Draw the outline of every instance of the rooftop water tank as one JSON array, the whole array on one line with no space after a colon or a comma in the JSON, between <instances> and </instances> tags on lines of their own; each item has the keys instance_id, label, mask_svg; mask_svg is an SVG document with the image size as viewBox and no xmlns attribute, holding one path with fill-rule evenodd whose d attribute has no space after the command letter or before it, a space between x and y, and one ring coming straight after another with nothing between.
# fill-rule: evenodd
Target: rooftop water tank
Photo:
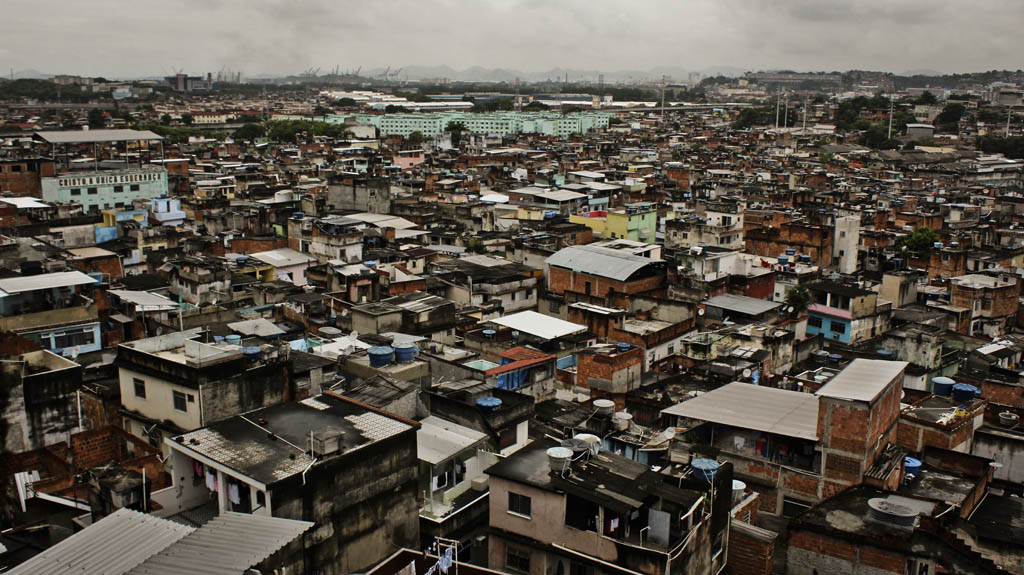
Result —
<instances>
[{"instance_id":1,"label":"rooftop water tank","mask_svg":"<svg viewBox=\"0 0 1024 575\"><path fill-rule=\"evenodd\" d=\"M492 413L498 411L502 405L502 400L496 397L483 397L476 400L477 406L485 413Z\"/></svg>"},{"instance_id":2,"label":"rooftop water tank","mask_svg":"<svg viewBox=\"0 0 1024 575\"><path fill-rule=\"evenodd\" d=\"M232 334L225 336L225 340L228 344L237 346L241 345L241 341L242 339L240 335L236 334Z\"/></svg>"},{"instance_id":3,"label":"rooftop water tank","mask_svg":"<svg viewBox=\"0 0 1024 575\"><path fill-rule=\"evenodd\" d=\"M789 261L789 257L787 256L783 256L779 255L777 259L778 260L778 264L783 265L788 265Z\"/></svg>"},{"instance_id":4,"label":"rooftop water tank","mask_svg":"<svg viewBox=\"0 0 1024 575\"><path fill-rule=\"evenodd\" d=\"M418 349L416 345L412 343L405 343L403 344L394 345L395 357L396 361L401 362L409 362L414 360L418 351Z\"/></svg>"},{"instance_id":5,"label":"rooftop water tank","mask_svg":"<svg viewBox=\"0 0 1024 575\"><path fill-rule=\"evenodd\" d=\"M573 455L573 451L565 447L558 446L547 449L546 453L547 453L550 469L557 472L562 472L569 463Z\"/></svg>"},{"instance_id":6,"label":"rooftop water tank","mask_svg":"<svg viewBox=\"0 0 1024 575\"><path fill-rule=\"evenodd\" d=\"M834 353L828 355L828 359L831 363L835 363L837 364L841 362L842 358L843 357L839 354Z\"/></svg>"},{"instance_id":7,"label":"rooftop water tank","mask_svg":"<svg viewBox=\"0 0 1024 575\"><path fill-rule=\"evenodd\" d=\"M878 356L879 356L885 359L892 359L894 355L892 351L885 349L878 349L876 352Z\"/></svg>"},{"instance_id":8,"label":"rooftop water tank","mask_svg":"<svg viewBox=\"0 0 1024 575\"><path fill-rule=\"evenodd\" d=\"M371 348L368 350L370 366L375 367L384 367L391 363L394 352L393 348L386 346L376 346Z\"/></svg>"},{"instance_id":9,"label":"rooftop water tank","mask_svg":"<svg viewBox=\"0 0 1024 575\"><path fill-rule=\"evenodd\" d=\"M574 436L575 440L581 441L586 445L588 450L592 455L596 455L600 452L601 440L598 436L587 433L582 433Z\"/></svg>"},{"instance_id":10,"label":"rooftop water tank","mask_svg":"<svg viewBox=\"0 0 1024 575\"><path fill-rule=\"evenodd\" d=\"M827 351L823 350L817 350L811 353L812 359L817 362L821 363L825 363L827 360L829 355Z\"/></svg>"},{"instance_id":11,"label":"rooftop water tank","mask_svg":"<svg viewBox=\"0 0 1024 575\"><path fill-rule=\"evenodd\" d=\"M235 261L237 265L242 266L246 265L248 260L248 256L239 256L235 258Z\"/></svg>"},{"instance_id":12,"label":"rooftop water tank","mask_svg":"<svg viewBox=\"0 0 1024 575\"><path fill-rule=\"evenodd\" d=\"M785 254L788 256L792 256L796 255L796 250L793 248L789 248L785 249Z\"/></svg>"},{"instance_id":13,"label":"rooftop water tank","mask_svg":"<svg viewBox=\"0 0 1024 575\"><path fill-rule=\"evenodd\" d=\"M806 254L803 254L799 256L799 261L802 263L810 263L811 259L810 255Z\"/></svg>"},{"instance_id":14,"label":"rooftop water tank","mask_svg":"<svg viewBox=\"0 0 1024 575\"><path fill-rule=\"evenodd\" d=\"M248 362L255 363L259 360L261 353L260 347L256 347L244 347L242 350L243 354Z\"/></svg>"},{"instance_id":15,"label":"rooftop water tank","mask_svg":"<svg viewBox=\"0 0 1024 575\"><path fill-rule=\"evenodd\" d=\"M496 330L490 329L486 329L482 332L485 338L491 339L497 334Z\"/></svg>"},{"instance_id":16,"label":"rooftop water tank","mask_svg":"<svg viewBox=\"0 0 1024 575\"><path fill-rule=\"evenodd\" d=\"M377 263L377 261L373 260L368 260L362 263L368 267L372 268L376 267Z\"/></svg>"},{"instance_id":17,"label":"rooftop water tank","mask_svg":"<svg viewBox=\"0 0 1024 575\"><path fill-rule=\"evenodd\" d=\"M292 218L297 220L305 218L304 217L304 212L300 211L293 212L292 217Z\"/></svg>"},{"instance_id":18,"label":"rooftop water tank","mask_svg":"<svg viewBox=\"0 0 1024 575\"><path fill-rule=\"evenodd\" d=\"M940 376L932 379L932 392L936 395L947 397L951 396L952 389L955 384L954 380L948 377Z\"/></svg>"},{"instance_id":19,"label":"rooftop water tank","mask_svg":"<svg viewBox=\"0 0 1024 575\"><path fill-rule=\"evenodd\" d=\"M746 486L745 482L738 480L734 479L732 483L732 501L733 505L735 505L742 501L745 495Z\"/></svg>"},{"instance_id":20,"label":"rooftop water tank","mask_svg":"<svg viewBox=\"0 0 1024 575\"><path fill-rule=\"evenodd\" d=\"M711 459L698 458L691 461L691 466L693 469L696 477L710 484L713 480L715 475L721 465L716 461Z\"/></svg>"},{"instance_id":21,"label":"rooftop water tank","mask_svg":"<svg viewBox=\"0 0 1024 575\"><path fill-rule=\"evenodd\" d=\"M917 517L917 512L907 506L892 502L884 498L873 498L868 500L869 510L869 516L873 519L877 521L892 525L910 527L914 525Z\"/></svg>"},{"instance_id":22,"label":"rooftop water tank","mask_svg":"<svg viewBox=\"0 0 1024 575\"><path fill-rule=\"evenodd\" d=\"M593 406L597 409L597 414L606 416L611 415L614 411L615 405L613 401L605 399L599 399L593 401Z\"/></svg>"},{"instance_id":23,"label":"rooftop water tank","mask_svg":"<svg viewBox=\"0 0 1024 575\"><path fill-rule=\"evenodd\" d=\"M625 352L631 349L631 345L627 343L618 343L616 347L617 348L617 352L620 353Z\"/></svg>"},{"instance_id":24,"label":"rooftop water tank","mask_svg":"<svg viewBox=\"0 0 1024 575\"><path fill-rule=\"evenodd\" d=\"M629 412L621 411L615 413L612 418L614 428L619 431L626 431L633 417Z\"/></svg>"},{"instance_id":25,"label":"rooftop water tank","mask_svg":"<svg viewBox=\"0 0 1024 575\"><path fill-rule=\"evenodd\" d=\"M967 384L955 384L952 389L952 396L954 401L959 402L968 402L974 399L978 391L975 386Z\"/></svg>"},{"instance_id":26,"label":"rooftop water tank","mask_svg":"<svg viewBox=\"0 0 1024 575\"><path fill-rule=\"evenodd\" d=\"M921 466L921 461L915 458L909 456L904 458L904 467L905 477L909 478L916 475L920 472Z\"/></svg>"},{"instance_id":27,"label":"rooftop water tank","mask_svg":"<svg viewBox=\"0 0 1024 575\"><path fill-rule=\"evenodd\" d=\"M1007 428L1011 428L1016 426L1020 419L1019 415L1015 413L1007 411L999 412L999 418L1000 424Z\"/></svg>"}]
</instances>

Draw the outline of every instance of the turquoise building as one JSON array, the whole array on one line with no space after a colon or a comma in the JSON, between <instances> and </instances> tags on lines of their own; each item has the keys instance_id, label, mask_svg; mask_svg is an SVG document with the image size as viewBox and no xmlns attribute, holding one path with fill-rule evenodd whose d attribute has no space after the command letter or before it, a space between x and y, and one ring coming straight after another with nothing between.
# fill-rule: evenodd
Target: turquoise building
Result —
<instances>
[{"instance_id":1,"label":"turquoise building","mask_svg":"<svg viewBox=\"0 0 1024 575\"><path fill-rule=\"evenodd\" d=\"M462 123L468 132L491 134L511 135L530 133L564 137L597 129L606 129L614 114L601 112L581 112L565 115L555 112L495 112L490 113L440 112L430 113L365 114L328 116L326 121L339 124L350 122L361 125L371 125L377 128L381 136L396 135L406 136L417 131L430 138L444 132L446 127L453 122Z\"/></svg>"},{"instance_id":2,"label":"turquoise building","mask_svg":"<svg viewBox=\"0 0 1024 575\"><path fill-rule=\"evenodd\" d=\"M41 183L43 200L52 202L69 203L79 203L88 211L94 211L131 206L133 201L138 199L147 200L168 195L168 181L166 169L155 166L141 166L143 167L109 170L85 171L77 171L62 173L54 177L42 178Z\"/></svg>"}]
</instances>

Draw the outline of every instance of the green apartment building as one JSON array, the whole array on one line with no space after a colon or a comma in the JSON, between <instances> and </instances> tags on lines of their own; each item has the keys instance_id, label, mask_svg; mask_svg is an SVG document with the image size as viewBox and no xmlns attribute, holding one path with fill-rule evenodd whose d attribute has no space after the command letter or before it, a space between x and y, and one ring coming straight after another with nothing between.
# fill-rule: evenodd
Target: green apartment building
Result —
<instances>
[{"instance_id":1,"label":"green apartment building","mask_svg":"<svg viewBox=\"0 0 1024 575\"><path fill-rule=\"evenodd\" d=\"M513 135L524 133L532 133L563 137L598 129L607 129L612 113L584 112L565 115L547 112L499 112L487 113L441 112L434 113L361 114L328 116L327 121L334 123L353 122L357 124L375 126L381 136L396 135L406 136L417 131L428 137L440 135L451 122L461 122L469 132L490 134Z\"/></svg>"},{"instance_id":2,"label":"green apartment building","mask_svg":"<svg viewBox=\"0 0 1024 575\"><path fill-rule=\"evenodd\" d=\"M143 166L134 168L91 171L72 171L41 179L42 197L44 201L66 203L79 203L88 211L96 212L106 209L130 206L134 200L140 199L147 200L168 195L168 181L166 169L155 166Z\"/></svg>"}]
</instances>

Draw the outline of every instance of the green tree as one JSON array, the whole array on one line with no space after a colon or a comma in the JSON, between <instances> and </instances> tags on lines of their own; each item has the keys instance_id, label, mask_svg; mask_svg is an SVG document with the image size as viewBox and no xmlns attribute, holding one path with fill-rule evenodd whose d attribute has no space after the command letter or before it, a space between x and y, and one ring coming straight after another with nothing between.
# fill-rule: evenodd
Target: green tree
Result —
<instances>
[{"instance_id":1,"label":"green tree","mask_svg":"<svg viewBox=\"0 0 1024 575\"><path fill-rule=\"evenodd\" d=\"M940 131L957 133L959 129L959 122L966 110L964 104L958 102L948 104L935 118L934 122L936 126Z\"/></svg>"},{"instance_id":2,"label":"green tree","mask_svg":"<svg viewBox=\"0 0 1024 575\"><path fill-rule=\"evenodd\" d=\"M935 242L939 241L939 235L934 231L927 227L920 227L912 233L901 237L896 243L897 247L906 248L906 251L914 257L919 258L926 257L930 252Z\"/></svg>"},{"instance_id":3,"label":"green tree","mask_svg":"<svg viewBox=\"0 0 1024 575\"><path fill-rule=\"evenodd\" d=\"M313 116L321 117L329 115L335 112L331 109L321 105L317 105L314 110Z\"/></svg>"},{"instance_id":4,"label":"green tree","mask_svg":"<svg viewBox=\"0 0 1024 575\"><path fill-rule=\"evenodd\" d=\"M812 296L809 290L804 286L798 284L790 289L785 296L784 301L787 306L792 306L797 315L803 314L809 307L812 302Z\"/></svg>"},{"instance_id":5,"label":"green tree","mask_svg":"<svg viewBox=\"0 0 1024 575\"><path fill-rule=\"evenodd\" d=\"M390 104L385 107L385 113L408 113L409 111L407 107L396 105Z\"/></svg>"},{"instance_id":6,"label":"green tree","mask_svg":"<svg viewBox=\"0 0 1024 575\"><path fill-rule=\"evenodd\" d=\"M932 92L928 91L924 91L914 102L915 104L922 105L933 105L938 103L938 99Z\"/></svg>"},{"instance_id":7,"label":"green tree","mask_svg":"<svg viewBox=\"0 0 1024 575\"><path fill-rule=\"evenodd\" d=\"M166 114L161 115L160 119L161 123L165 125L169 125L171 123L172 119L171 115L164 113Z\"/></svg>"},{"instance_id":8,"label":"green tree","mask_svg":"<svg viewBox=\"0 0 1024 575\"><path fill-rule=\"evenodd\" d=\"M462 134L466 131L466 127L464 123L459 121L448 122L446 127L446 131L451 133L452 137L452 144L455 148L460 146L462 138Z\"/></svg>"},{"instance_id":9,"label":"green tree","mask_svg":"<svg viewBox=\"0 0 1024 575\"><path fill-rule=\"evenodd\" d=\"M246 123L234 132L233 136L235 140L251 141L262 137L266 134L266 130L262 125L254 123Z\"/></svg>"},{"instance_id":10,"label":"green tree","mask_svg":"<svg viewBox=\"0 0 1024 575\"><path fill-rule=\"evenodd\" d=\"M420 131L412 131L406 138L407 141L412 144L417 145L421 144L427 140L426 136Z\"/></svg>"},{"instance_id":11,"label":"green tree","mask_svg":"<svg viewBox=\"0 0 1024 575\"><path fill-rule=\"evenodd\" d=\"M888 128L879 124L870 124L858 140L860 144L876 149L880 149L884 150L896 148L900 144L896 140L888 138Z\"/></svg>"},{"instance_id":12,"label":"green tree","mask_svg":"<svg viewBox=\"0 0 1024 575\"><path fill-rule=\"evenodd\" d=\"M352 98L349 97L345 97L338 100L338 105L344 108L351 108L357 105L356 101Z\"/></svg>"},{"instance_id":13,"label":"green tree","mask_svg":"<svg viewBox=\"0 0 1024 575\"><path fill-rule=\"evenodd\" d=\"M182 115L181 119L183 124L187 126L191 126L192 125L194 120L194 116L191 114L186 113Z\"/></svg>"},{"instance_id":14,"label":"green tree","mask_svg":"<svg viewBox=\"0 0 1024 575\"><path fill-rule=\"evenodd\" d=\"M539 101L534 100L529 103L523 107L524 111L536 112L548 110L548 106L543 103Z\"/></svg>"},{"instance_id":15,"label":"green tree","mask_svg":"<svg viewBox=\"0 0 1024 575\"><path fill-rule=\"evenodd\" d=\"M104 111L97 108L93 108L88 112L87 119L89 127L94 129L103 128L106 126L106 115Z\"/></svg>"}]
</instances>

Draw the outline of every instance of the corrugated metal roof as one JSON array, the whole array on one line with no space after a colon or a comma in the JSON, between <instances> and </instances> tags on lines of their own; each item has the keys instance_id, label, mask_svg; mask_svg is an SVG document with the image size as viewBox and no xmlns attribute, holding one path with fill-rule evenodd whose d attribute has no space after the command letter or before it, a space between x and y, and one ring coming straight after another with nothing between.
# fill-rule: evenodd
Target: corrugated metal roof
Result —
<instances>
[{"instance_id":1,"label":"corrugated metal roof","mask_svg":"<svg viewBox=\"0 0 1024 575\"><path fill-rule=\"evenodd\" d=\"M787 436L817 441L818 398L813 394L759 386L738 382L734 382L727 385L663 410L662 413Z\"/></svg>"},{"instance_id":2,"label":"corrugated metal roof","mask_svg":"<svg viewBox=\"0 0 1024 575\"><path fill-rule=\"evenodd\" d=\"M89 284L95 284L97 280L79 271L69 271L29 276L0 279L0 296L30 291Z\"/></svg>"},{"instance_id":3,"label":"corrugated metal roof","mask_svg":"<svg viewBox=\"0 0 1024 575\"><path fill-rule=\"evenodd\" d=\"M137 310L172 310L178 308L178 303L164 296L152 292L129 290L110 290L110 293L118 297L124 301L133 304Z\"/></svg>"},{"instance_id":4,"label":"corrugated metal roof","mask_svg":"<svg viewBox=\"0 0 1024 575\"><path fill-rule=\"evenodd\" d=\"M492 320L492 323L499 325L547 340L551 340L586 331L586 325L577 324L552 317L533 311L524 311Z\"/></svg>"},{"instance_id":5,"label":"corrugated metal roof","mask_svg":"<svg viewBox=\"0 0 1024 575\"><path fill-rule=\"evenodd\" d=\"M97 130L50 131L34 133L36 136L49 143L82 143L136 141L163 140L162 136L148 130L116 129L101 129Z\"/></svg>"},{"instance_id":6,"label":"corrugated metal roof","mask_svg":"<svg viewBox=\"0 0 1024 575\"><path fill-rule=\"evenodd\" d=\"M874 400L888 385L895 378L900 375L907 366L908 362L857 358L852 361L847 367L816 392L817 396L839 399L870 402Z\"/></svg>"},{"instance_id":7,"label":"corrugated metal roof","mask_svg":"<svg viewBox=\"0 0 1024 575\"><path fill-rule=\"evenodd\" d=\"M164 550L193 532L194 528L127 509L120 509L11 570L9 575L76 575L89 574L120 575L139 565L154 555Z\"/></svg>"},{"instance_id":8,"label":"corrugated metal roof","mask_svg":"<svg viewBox=\"0 0 1024 575\"><path fill-rule=\"evenodd\" d=\"M776 302L732 294L722 294L708 299L700 303L708 306L720 308L728 311L732 311L749 315L758 315L775 309L783 305Z\"/></svg>"},{"instance_id":9,"label":"corrugated metal roof","mask_svg":"<svg viewBox=\"0 0 1024 575\"><path fill-rule=\"evenodd\" d=\"M179 575L186 573L193 575L239 575L259 563L296 538L314 525L310 522L231 512L226 512L129 571L127 575Z\"/></svg>"},{"instance_id":10,"label":"corrugated metal roof","mask_svg":"<svg viewBox=\"0 0 1024 575\"><path fill-rule=\"evenodd\" d=\"M467 427L433 416L429 416L421 421L421 428L417 430L417 447L418 459L431 464L437 464L457 455L485 438L485 434Z\"/></svg>"},{"instance_id":11,"label":"corrugated metal roof","mask_svg":"<svg viewBox=\"0 0 1024 575\"><path fill-rule=\"evenodd\" d=\"M566 247L549 257L544 263L548 266L556 266L611 279L622 281L627 280L632 274L649 265L662 262L662 260L652 259L623 252L619 250L584 245Z\"/></svg>"}]
</instances>

